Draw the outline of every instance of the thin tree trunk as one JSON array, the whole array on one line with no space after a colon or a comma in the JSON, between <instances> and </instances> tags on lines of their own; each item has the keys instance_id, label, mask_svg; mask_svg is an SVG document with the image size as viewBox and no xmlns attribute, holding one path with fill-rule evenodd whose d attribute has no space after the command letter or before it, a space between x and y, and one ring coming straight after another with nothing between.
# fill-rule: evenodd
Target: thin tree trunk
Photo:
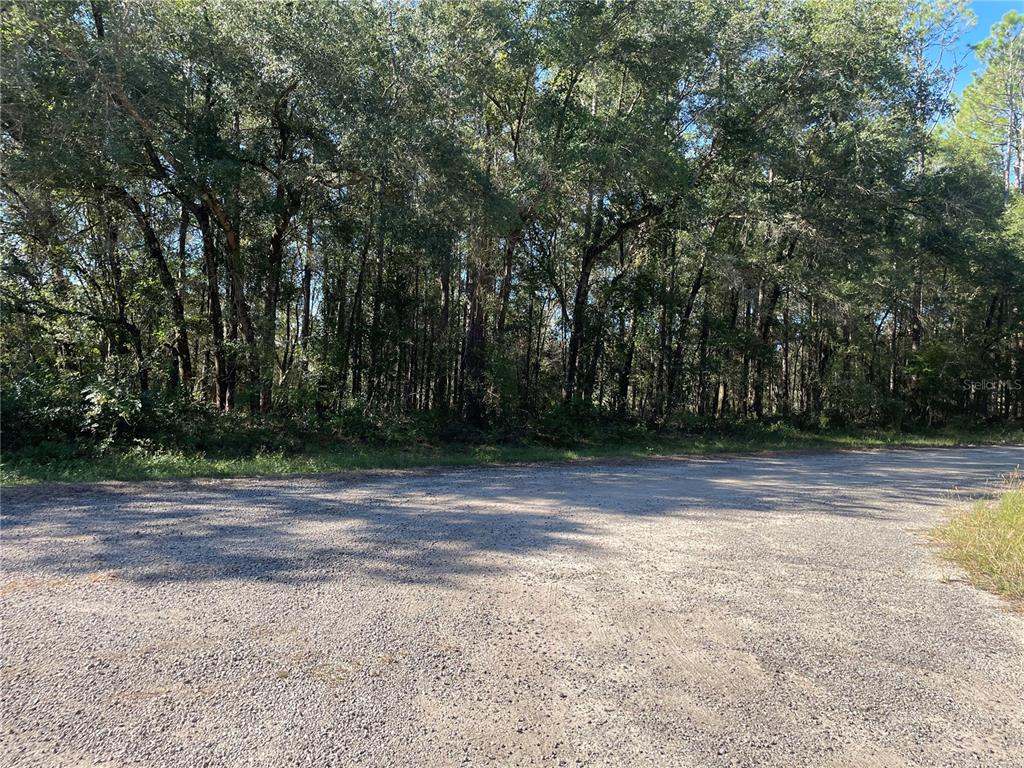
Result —
<instances>
[{"instance_id":1,"label":"thin tree trunk","mask_svg":"<svg viewBox=\"0 0 1024 768\"><path fill-rule=\"evenodd\" d=\"M123 188L111 187L111 193L131 214L142 232L145 243L145 251L156 272L159 281L170 303L176 335L174 342L171 346L174 353L180 384L186 391L190 388L193 374L187 327L182 296L167 264L161 243L142 205Z\"/></svg>"},{"instance_id":2,"label":"thin tree trunk","mask_svg":"<svg viewBox=\"0 0 1024 768\"><path fill-rule=\"evenodd\" d=\"M224 338L224 328L221 304L215 236L206 210L201 210L197 217L201 235L204 269L207 281L207 309L213 342L213 352L216 388L216 405L222 410L229 410L233 398L229 397L229 380Z\"/></svg>"}]
</instances>

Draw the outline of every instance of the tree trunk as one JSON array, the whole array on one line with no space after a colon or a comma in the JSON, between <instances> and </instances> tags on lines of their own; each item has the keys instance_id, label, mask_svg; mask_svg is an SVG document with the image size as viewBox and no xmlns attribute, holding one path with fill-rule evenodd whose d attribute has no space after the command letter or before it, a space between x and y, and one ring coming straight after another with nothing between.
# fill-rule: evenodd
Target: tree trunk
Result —
<instances>
[{"instance_id":1,"label":"tree trunk","mask_svg":"<svg viewBox=\"0 0 1024 768\"><path fill-rule=\"evenodd\" d=\"M197 215L202 241L204 268L207 281L207 308L212 337L216 387L216 404L222 410L229 410L233 400L229 391L229 378L224 339L224 330L221 304L215 236L207 212L203 208Z\"/></svg>"},{"instance_id":2,"label":"tree trunk","mask_svg":"<svg viewBox=\"0 0 1024 768\"><path fill-rule=\"evenodd\" d=\"M676 343L671 356L668 371L666 386L666 409L669 414L676 404L676 389L683 358L690 320L700 291L703 284L705 264L702 260L693 279L680 320L680 325L676 335Z\"/></svg>"},{"instance_id":3,"label":"tree trunk","mask_svg":"<svg viewBox=\"0 0 1024 768\"><path fill-rule=\"evenodd\" d=\"M585 334L586 311L589 295L589 287L591 274L597 254L593 247L588 247L584 252L573 302L570 335L566 358L564 396L565 402L569 403L574 399L576 391L577 369L580 350Z\"/></svg>"},{"instance_id":4,"label":"tree trunk","mask_svg":"<svg viewBox=\"0 0 1024 768\"><path fill-rule=\"evenodd\" d=\"M486 247L483 241L471 246L468 293L469 304L465 340L463 347L464 405L464 416L469 423L476 425L483 425L485 418L485 408L484 395L485 389L486 335L486 319L485 300L483 293L486 276L485 255L482 251Z\"/></svg>"},{"instance_id":5,"label":"tree trunk","mask_svg":"<svg viewBox=\"0 0 1024 768\"><path fill-rule=\"evenodd\" d=\"M434 392L433 397L435 409L439 409L443 412L447 411L449 402L448 381L448 369L450 353L449 346L449 334L451 299L451 269L449 253L446 257L441 270L440 280L441 284L441 305L439 318L435 327L435 350Z\"/></svg>"},{"instance_id":6,"label":"tree trunk","mask_svg":"<svg viewBox=\"0 0 1024 768\"><path fill-rule=\"evenodd\" d=\"M313 222L311 218L307 225L305 256L303 264L302 283L302 308L300 337L303 350L306 351L311 332L311 295L314 251L313 246Z\"/></svg>"},{"instance_id":7,"label":"tree trunk","mask_svg":"<svg viewBox=\"0 0 1024 768\"><path fill-rule=\"evenodd\" d=\"M767 301L762 305L761 310L759 337L759 348L755 366L755 378L753 407L756 418L762 418L764 411L765 370L771 371L774 359L774 346L771 342L771 332L774 322L774 315L776 306L781 294L781 288L777 283L773 288Z\"/></svg>"},{"instance_id":8,"label":"tree trunk","mask_svg":"<svg viewBox=\"0 0 1024 768\"><path fill-rule=\"evenodd\" d=\"M233 311L233 323L240 328L246 344L247 352L246 356L251 380L256 384L262 380L260 373L261 365L257 335L251 316L250 308L245 296L240 237L236 227L221 204L208 194L203 197L203 205L210 218L217 221L225 240L225 257L224 261ZM229 391L229 395L233 395L233 386Z\"/></svg>"},{"instance_id":9,"label":"tree trunk","mask_svg":"<svg viewBox=\"0 0 1024 768\"><path fill-rule=\"evenodd\" d=\"M176 333L176 337L172 347L176 360L180 384L186 391L190 388L193 374L187 327L182 297L175 280L168 267L161 243L152 226L141 204L123 188L112 188L113 194L132 215L143 234L146 247L145 251L154 267L159 281L170 303Z\"/></svg>"}]
</instances>

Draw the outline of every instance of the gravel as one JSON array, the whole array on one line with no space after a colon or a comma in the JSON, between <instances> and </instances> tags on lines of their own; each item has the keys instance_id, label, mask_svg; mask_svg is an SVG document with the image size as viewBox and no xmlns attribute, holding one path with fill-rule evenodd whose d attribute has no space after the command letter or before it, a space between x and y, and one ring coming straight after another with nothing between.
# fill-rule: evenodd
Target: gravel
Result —
<instances>
[{"instance_id":1,"label":"gravel","mask_svg":"<svg viewBox=\"0 0 1024 768\"><path fill-rule=\"evenodd\" d=\"M550 765L629 766L1021 766L1024 746L1024 617L965 583L958 569L938 559L925 534L950 505L990 491L999 474L1024 463L1024 446L663 460L248 480L34 487L5 491L2 512L2 715L0 766Z\"/></svg>"}]
</instances>

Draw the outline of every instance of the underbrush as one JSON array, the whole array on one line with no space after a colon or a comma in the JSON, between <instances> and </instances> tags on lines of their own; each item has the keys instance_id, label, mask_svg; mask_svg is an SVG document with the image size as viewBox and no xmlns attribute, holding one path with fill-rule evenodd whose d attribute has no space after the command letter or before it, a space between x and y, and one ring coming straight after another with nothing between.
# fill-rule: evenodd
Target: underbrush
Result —
<instances>
[{"instance_id":1,"label":"underbrush","mask_svg":"<svg viewBox=\"0 0 1024 768\"><path fill-rule=\"evenodd\" d=\"M0 466L0 482L6 484L60 481L126 480L267 475L328 472L361 469L466 465L769 450L867 448L902 446L946 446L973 443L1024 443L1024 430L1007 428L970 430L950 429L908 433L889 430L816 430L780 421L772 423L741 422L709 424L692 421L658 429L600 414L552 414L517 430L488 431L433 414L403 416L352 408L326 419L287 417L259 417L244 413L186 412L171 429L156 433L120 433L115 439L89 440L87 436L74 439L8 440L10 431L5 419L3 462Z\"/></svg>"},{"instance_id":2,"label":"underbrush","mask_svg":"<svg viewBox=\"0 0 1024 768\"><path fill-rule=\"evenodd\" d=\"M27 377L2 387L2 458L0 482L13 483L286 474L358 469L562 460L592 457L621 457L777 449L878 447L900 445L950 445L974 442L1024 442L1022 428L948 428L914 433L877 429L858 429L831 422L711 420L688 415L656 426L588 405L554 405L538 413L494 420L486 427L470 424L446 412L404 412L354 401L326 412L297 400L280 400L274 415L259 415L242 406L226 414L207 404L149 393L141 397L100 377L88 380L58 379L44 372L35 378Z\"/></svg>"}]
</instances>

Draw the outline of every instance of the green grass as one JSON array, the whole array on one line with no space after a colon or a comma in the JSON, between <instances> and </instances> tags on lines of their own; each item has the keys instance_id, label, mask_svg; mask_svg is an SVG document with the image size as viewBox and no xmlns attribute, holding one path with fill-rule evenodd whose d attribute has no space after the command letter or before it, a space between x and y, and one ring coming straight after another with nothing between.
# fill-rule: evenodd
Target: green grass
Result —
<instances>
[{"instance_id":1,"label":"green grass","mask_svg":"<svg viewBox=\"0 0 1024 768\"><path fill-rule=\"evenodd\" d=\"M914 434L880 430L848 432L805 432L783 424L769 427L752 427L723 434L655 436L640 441L586 442L567 448L536 444L493 444L475 445L419 443L406 447L382 447L345 443L329 449L318 448L304 453L279 451L217 455L168 449L132 449L85 456L70 454L61 457L7 456L0 466L0 483L7 486L43 482L85 482L89 481L261 476L333 472L352 470L523 463L601 458L622 458L771 450L871 448L905 446L931 447L981 443L1024 443L1024 429L971 432L946 430Z\"/></svg>"},{"instance_id":2,"label":"green grass","mask_svg":"<svg viewBox=\"0 0 1024 768\"><path fill-rule=\"evenodd\" d=\"M1008 482L1008 489L997 501L978 503L965 512L954 517L935 531L935 538L943 547L944 556L962 566L967 572L975 585L1005 597L1024 609L1024 478L1016 473Z\"/></svg>"}]
</instances>

